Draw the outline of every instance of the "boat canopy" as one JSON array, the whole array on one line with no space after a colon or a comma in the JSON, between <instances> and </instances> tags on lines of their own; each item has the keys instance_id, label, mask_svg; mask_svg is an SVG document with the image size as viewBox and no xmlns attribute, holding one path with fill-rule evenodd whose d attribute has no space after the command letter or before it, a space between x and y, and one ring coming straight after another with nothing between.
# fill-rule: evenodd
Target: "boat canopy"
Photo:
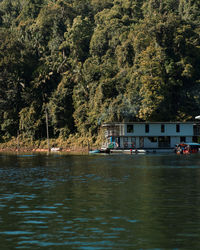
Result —
<instances>
[{"instance_id":1,"label":"boat canopy","mask_svg":"<svg viewBox=\"0 0 200 250\"><path fill-rule=\"evenodd\" d=\"M195 143L191 142L193 143L184 143L191 146L200 146L200 144L199 143Z\"/></svg>"},{"instance_id":2,"label":"boat canopy","mask_svg":"<svg viewBox=\"0 0 200 250\"><path fill-rule=\"evenodd\" d=\"M187 143L183 142L185 143L180 143L175 145L175 147L187 147L188 146L192 148L200 148L200 144L199 143L189 142L191 143Z\"/></svg>"}]
</instances>

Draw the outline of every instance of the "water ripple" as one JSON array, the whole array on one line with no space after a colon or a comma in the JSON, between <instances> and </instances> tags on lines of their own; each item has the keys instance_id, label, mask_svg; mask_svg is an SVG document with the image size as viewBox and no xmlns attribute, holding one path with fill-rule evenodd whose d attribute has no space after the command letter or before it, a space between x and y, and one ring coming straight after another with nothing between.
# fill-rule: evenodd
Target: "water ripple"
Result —
<instances>
[{"instance_id":1,"label":"water ripple","mask_svg":"<svg viewBox=\"0 0 200 250\"><path fill-rule=\"evenodd\" d=\"M103 157L73 156L54 157L50 156L24 157L0 157L0 227L1 249L77 249L81 250L146 249L154 249L163 246L169 249L181 248L188 249L197 249L199 245L200 225L199 216L200 186L200 170L194 166L200 166L199 156L194 157L160 156L112 156Z\"/></svg>"},{"instance_id":2,"label":"water ripple","mask_svg":"<svg viewBox=\"0 0 200 250\"><path fill-rule=\"evenodd\" d=\"M46 211L38 210L31 210L29 211L15 211L8 213L11 214L55 214L58 212L52 211L48 211L44 210Z\"/></svg>"},{"instance_id":3,"label":"water ripple","mask_svg":"<svg viewBox=\"0 0 200 250\"><path fill-rule=\"evenodd\" d=\"M21 231L3 231L5 232L0 232L0 234L5 235L30 235L35 234L33 232Z\"/></svg>"}]
</instances>

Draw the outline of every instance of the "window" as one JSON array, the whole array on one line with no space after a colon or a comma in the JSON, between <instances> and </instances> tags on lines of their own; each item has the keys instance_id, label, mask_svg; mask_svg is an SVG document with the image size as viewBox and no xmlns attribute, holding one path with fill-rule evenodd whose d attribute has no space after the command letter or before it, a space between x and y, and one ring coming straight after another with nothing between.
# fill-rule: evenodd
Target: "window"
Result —
<instances>
[{"instance_id":1,"label":"window","mask_svg":"<svg viewBox=\"0 0 200 250\"><path fill-rule=\"evenodd\" d=\"M133 125L127 125L127 133L133 133L134 132L134 128Z\"/></svg>"},{"instance_id":2,"label":"window","mask_svg":"<svg viewBox=\"0 0 200 250\"><path fill-rule=\"evenodd\" d=\"M124 148L127 148L128 146L128 137L124 137Z\"/></svg>"},{"instance_id":3,"label":"window","mask_svg":"<svg viewBox=\"0 0 200 250\"><path fill-rule=\"evenodd\" d=\"M157 141L157 137L148 137L148 138L152 143L156 143Z\"/></svg>"},{"instance_id":4,"label":"window","mask_svg":"<svg viewBox=\"0 0 200 250\"><path fill-rule=\"evenodd\" d=\"M178 124L176 124L176 132L179 133L180 131L180 125Z\"/></svg>"},{"instance_id":5,"label":"window","mask_svg":"<svg viewBox=\"0 0 200 250\"><path fill-rule=\"evenodd\" d=\"M161 132L164 133L165 131L165 125L163 124L161 124Z\"/></svg>"},{"instance_id":6,"label":"window","mask_svg":"<svg viewBox=\"0 0 200 250\"><path fill-rule=\"evenodd\" d=\"M146 124L145 127L145 132L148 133L149 133L149 124Z\"/></svg>"},{"instance_id":7,"label":"window","mask_svg":"<svg viewBox=\"0 0 200 250\"><path fill-rule=\"evenodd\" d=\"M136 137L131 137L131 142L136 142Z\"/></svg>"},{"instance_id":8,"label":"window","mask_svg":"<svg viewBox=\"0 0 200 250\"><path fill-rule=\"evenodd\" d=\"M183 143L181 142L186 142L186 137L180 137L180 142Z\"/></svg>"},{"instance_id":9,"label":"window","mask_svg":"<svg viewBox=\"0 0 200 250\"><path fill-rule=\"evenodd\" d=\"M162 136L158 137L158 147L161 148L169 148L170 146L170 137L168 136Z\"/></svg>"},{"instance_id":10,"label":"window","mask_svg":"<svg viewBox=\"0 0 200 250\"><path fill-rule=\"evenodd\" d=\"M193 137L192 141L198 143L198 137L197 136L193 136Z\"/></svg>"}]
</instances>

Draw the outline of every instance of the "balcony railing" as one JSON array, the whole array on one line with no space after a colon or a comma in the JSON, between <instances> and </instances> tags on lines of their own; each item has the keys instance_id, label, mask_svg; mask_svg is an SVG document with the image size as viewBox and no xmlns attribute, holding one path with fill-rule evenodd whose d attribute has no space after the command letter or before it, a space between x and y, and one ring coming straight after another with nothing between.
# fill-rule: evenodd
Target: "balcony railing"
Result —
<instances>
[{"instance_id":1,"label":"balcony railing","mask_svg":"<svg viewBox=\"0 0 200 250\"><path fill-rule=\"evenodd\" d=\"M107 130L106 132L105 130L105 137L115 137L119 136L119 131L115 130L110 130L112 131Z\"/></svg>"}]
</instances>

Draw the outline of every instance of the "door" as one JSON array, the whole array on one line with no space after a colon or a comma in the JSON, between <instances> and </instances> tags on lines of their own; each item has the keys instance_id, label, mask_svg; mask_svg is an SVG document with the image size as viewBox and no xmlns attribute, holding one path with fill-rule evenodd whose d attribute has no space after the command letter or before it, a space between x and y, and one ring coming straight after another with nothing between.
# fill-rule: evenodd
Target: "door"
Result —
<instances>
[{"instance_id":1,"label":"door","mask_svg":"<svg viewBox=\"0 0 200 250\"><path fill-rule=\"evenodd\" d=\"M158 138L158 147L161 148L170 148L170 137L168 136L161 136L159 137Z\"/></svg>"}]
</instances>

